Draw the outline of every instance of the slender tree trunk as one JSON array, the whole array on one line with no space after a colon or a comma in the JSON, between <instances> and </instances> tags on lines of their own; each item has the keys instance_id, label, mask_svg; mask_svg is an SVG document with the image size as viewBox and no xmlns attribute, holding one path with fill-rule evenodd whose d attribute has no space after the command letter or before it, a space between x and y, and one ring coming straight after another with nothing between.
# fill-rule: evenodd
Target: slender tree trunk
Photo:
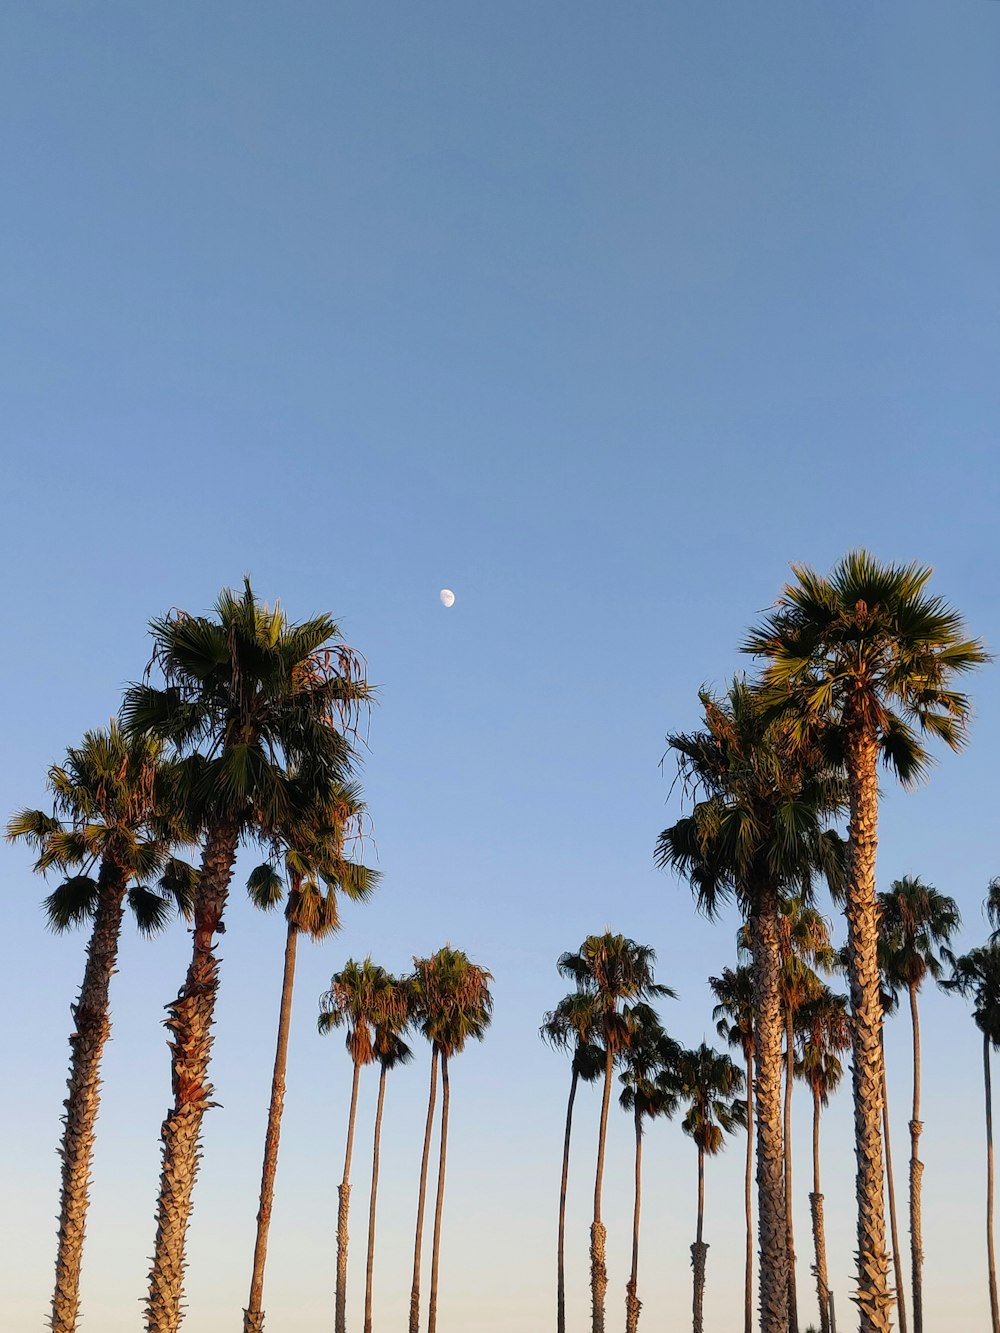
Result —
<instances>
[{"instance_id":1,"label":"slender tree trunk","mask_svg":"<svg viewBox=\"0 0 1000 1333\"><path fill-rule=\"evenodd\" d=\"M744 1333L753 1333L753 1233L752 1210L753 1136L754 1125L753 1114L754 1092L754 1052L752 1047L746 1051L747 1069L747 1098L746 1103L747 1135L745 1171L745 1195L744 1202L746 1237L745 1268L744 1315Z\"/></svg>"},{"instance_id":2,"label":"slender tree trunk","mask_svg":"<svg viewBox=\"0 0 1000 1333\"><path fill-rule=\"evenodd\" d=\"M821 1105L818 1091L814 1087L813 1092L813 1190L810 1196L815 1258L815 1272L821 1329L819 1333L831 1333L829 1307L830 1303L825 1236L824 1213L824 1197L821 1191L820 1178L820 1123Z\"/></svg>"},{"instance_id":3,"label":"slender tree trunk","mask_svg":"<svg viewBox=\"0 0 1000 1333\"><path fill-rule=\"evenodd\" d=\"M897 1309L899 1333L907 1333L908 1328L902 1260L898 1237L897 1211L894 1182L894 1173L892 1159L890 1125L885 1067L883 1063L883 1131L885 1147L886 1178L893 1259L893 1267L896 1286Z\"/></svg>"},{"instance_id":4,"label":"slender tree trunk","mask_svg":"<svg viewBox=\"0 0 1000 1333\"><path fill-rule=\"evenodd\" d=\"M439 1262L445 1179L450 1092L447 1054L442 1051L441 1060L442 1097L439 1163L433 1237L428 1322L428 1333L436 1333Z\"/></svg>"},{"instance_id":5,"label":"slender tree trunk","mask_svg":"<svg viewBox=\"0 0 1000 1333\"><path fill-rule=\"evenodd\" d=\"M244 1311L244 1333L263 1333L264 1319L262 1296L283 1110L298 931L290 922L287 929L277 1038L266 1132L252 1273L247 1307Z\"/></svg>"},{"instance_id":6,"label":"slender tree trunk","mask_svg":"<svg viewBox=\"0 0 1000 1333\"><path fill-rule=\"evenodd\" d=\"M356 1113L361 1065L355 1060L353 1069L352 1090L343 1179L338 1189L339 1200L338 1215L336 1289L335 1306L335 1333L346 1333L346 1313L348 1246L349 1242L348 1223L350 1196L350 1174L356 1119Z\"/></svg>"},{"instance_id":7,"label":"slender tree trunk","mask_svg":"<svg viewBox=\"0 0 1000 1333\"><path fill-rule=\"evenodd\" d=\"M909 991L913 1048L913 1091L912 1114L910 1122L911 1154L909 1173L910 1202L911 1272L913 1300L914 1333L923 1333L922 1283L923 1261L921 1200L923 1164L919 1159L919 1141L923 1127L920 1118L920 1089L921 1083L920 1030L916 986L910 985Z\"/></svg>"},{"instance_id":8,"label":"slender tree trunk","mask_svg":"<svg viewBox=\"0 0 1000 1333\"><path fill-rule=\"evenodd\" d=\"M233 824L214 827L206 838L195 904L192 957L183 986L168 1010L174 1103L161 1127L163 1150L156 1233L145 1315L147 1333L175 1333L181 1322L187 1227L190 1219L193 1189L199 1168L201 1124L206 1110L214 1105L208 1072L213 1042L212 1028L219 981L219 960L215 952L215 936L221 925L238 844L238 830Z\"/></svg>"},{"instance_id":9,"label":"slender tree trunk","mask_svg":"<svg viewBox=\"0 0 1000 1333\"><path fill-rule=\"evenodd\" d=\"M376 1228L376 1204L379 1168L380 1139L387 1071L383 1062L380 1072L379 1087L373 1141L373 1156L369 1212L364 1327L364 1333L372 1333L373 1274Z\"/></svg>"},{"instance_id":10,"label":"slender tree trunk","mask_svg":"<svg viewBox=\"0 0 1000 1333\"><path fill-rule=\"evenodd\" d=\"M771 889L760 892L756 912L750 917L755 1015L756 1091L760 1333L788 1333L788 1270L781 1099L781 1041L782 1025L779 989L780 955L777 928L777 897Z\"/></svg>"},{"instance_id":11,"label":"slender tree trunk","mask_svg":"<svg viewBox=\"0 0 1000 1333\"><path fill-rule=\"evenodd\" d=\"M421 1163L414 1254L414 1260L410 1302L409 1333L419 1333L420 1280L422 1237L426 1196L426 1185L436 1096L438 1051L434 1046L432 1053L429 1096Z\"/></svg>"},{"instance_id":12,"label":"slender tree trunk","mask_svg":"<svg viewBox=\"0 0 1000 1333\"><path fill-rule=\"evenodd\" d=\"M698 1206L696 1240L691 1248L693 1273L693 1333L703 1333L703 1307L708 1246L703 1241L704 1191L704 1152L699 1145L698 1152Z\"/></svg>"},{"instance_id":13,"label":"slender tree trunk","mask_svg":"<svg viewBox=\"0 0 1000 1333\"><path fill-rule=\"evenodd\" d=\"M565 1304L565 1229L572 1118L579 1077L578 1071L574 1063L567 1109L559 1206L557 1255L557 1333L566 1333Z\"/></svg>"},{"instance_id":14,"label":"slender tree trunk","mask_svg":"<svg viewBox=\"0 0 1000 1333\"><path fill-rule=\"evenodd\" d=\"M783 1122L784 1144L785 1206L786 1245L788 1260L789 1289L788 1304L788 1333L798 1333L797 1298L794 1243L791 1113L794 1066L794 1019L791 1004L785 1004L785 1077Z\"/></svg>"},{"instance_id":15,"label":"slender tree trunk","mask_svg":"<svg viewBox=\"0 0 1000 1333\"><path fill-rule=\"evenodd\" d=\"M993 1229L994 1171L992 1103L989 1037L984 1034L984 1046L983 1050L986 1120L987 1160L986 1237L987 1242L988 1270L992 1328L992 1333L1000 1333L1000 1305L998 1301Z\"/></svg>"},{"instance_id":16,"label":"slender tree trunk","mask_svg":"<svg viewBox=\"0 0 1000 1333\"><path fill-rule=\"evenodd\" d=\"M856 1155L858 1305L860 1316L860 1333L890 1333L893 1298L889 1290L884 1217L884 1178L881 1129L884 1067L881 1042L882 1012L878 958L878 914L875 879L878 809L877 740L865 723L854 719L849 727L847 760L850 809L846 913L848 928L848 970L851 1002L852 1070Z\"/></svg>"},{"instance_id":17,"label":"slender tree trunk","mask_svg":"<svg viewBox=\"0 0 1000 1333\"><path fill-rule=\"evenodd\" d=\"M51 1329L56 1333L75 1333L79 1310L79 1286L89 1198L89 1182L101 1088L100 1069L103 1051L110 1034L109 986L116 968L128 875L110 859L101 864L98 880L97 903L80 992L71 1010L75 1027L70 1036L70 1059L62 1141L59 1151L61 1162L60 1208L54 1292L52 1302Z\"/></svg>"},{"instance_id":18,"label":"slender tree trunk","mask_svg":"<svg viewBox=\"0 0 1000 1333\"><path fill-rule=\"evenodd\" d=\"M642 1118L637 1100L634 1110L635 1150L633 1232L632 1239L632 1254L630 1278L626 1290L626 1333L636 1333L642 1303L637 1297L637 1286L641 1197L642 1141Z\"/></svg>"},{"instance_id":19,"label":"slender tree trunk","mask_svg":"<svg viewBox=\"0 0 1000 1333\"><path fill-rule=\"evenodd\" d=\"M609 1044L606 1054L605 1076L600 1123L594 1199L594 1210L591 1234L592 1333L604 1333L605 1321L605 1299L607 1284L606 1253L606 1230L601 1219L601 1203L607 1127L613 1067L613 1055Z\"/></svg>"}]
</instances>

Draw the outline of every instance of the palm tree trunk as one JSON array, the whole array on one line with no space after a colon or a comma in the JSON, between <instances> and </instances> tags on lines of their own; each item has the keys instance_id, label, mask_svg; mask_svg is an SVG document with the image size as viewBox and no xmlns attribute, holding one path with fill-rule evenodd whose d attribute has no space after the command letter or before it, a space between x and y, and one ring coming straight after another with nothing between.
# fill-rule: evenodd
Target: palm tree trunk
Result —
<instances>
[{"instance_id":1,"label":"palm tree trunk","mask_svg":"<svg viewBox=\"0 0 1000 1333\"><path fill-rule=\"evenodd\" d=\"M58 1333L75 1333L79 1310L79 1289L96 1121L100 1104L100 1068L104 1047L110 1034L109 988L116 966L128 875L109 858L102 863L98 879L97 904L80 993L71 1010L75 1027L70 1036L70 1059L63 1133L59 1154L61 1159L60 1207L54 1292L52 1302L51 1329Z\"/></svg>"},{"instance_id":2,"label":"palm tree trunk","mask_svg":"<svg viewBox=\"0 0 1000 1333\"><path fill-rule=\"evenodd\" d=\"M262 1298L270 1220L271 1216L283 1110L298 931L290 922L287 927L278 1028L265 1142L252 1273L247 1307L244 1311L244 1333L263 1333L264 1325Z\"/></svg>"},{"instance_id":3,"label":"palm tree trunk","mask_svg":"<svg viewBox=\"0 0 1000 1333\"><path fill-rule=\"evenodd\" d=\"M642 1119L638 1100L634 1108L635 1152L634 1202L631 1271L626 1291L626 1333L636 1333L642 1303L637 1297L637 1285L641 1196L642 1138Z\"/></svg>"},{"instance_id":4,"label":"palm tree trunk","mask_svg":"<svg viewBox=\"0 0 1000 1333\"><path fill-rule=\"evenodd\" d=\"M830 1333L830 1297L828 1278L824 1218L824 1197L821 1191L820 1180L820 1122L821 1106L819 1092L814 1087L813 1092L813 1190L810 1196L815 1258L815 1271L820 1319L820 1333Z\"/></svg>"},{"instance_id":5,"label":"palm tree trunk","mask_svg":"<svg viewBox=\"0 0 1000 1333\"><path fill-rule=\"evenodd\" d=\"M745 1052L747 1063L747 1098L746 1102L747 1136L745 1172L745 1197L744 1202L746 1237L745 1267L744 1318L744 1333L753 1333L753 1240L752 1207L753 1139L754 1065L754 1053L752 1047Z\"/></svg>"},{"instance_id":6,"label":"palm tree trunk","mask_svg":"<svg viewBox=\"0 0 1000 1333\"><path fill-rule=\"evenodd\" d=\"M441 1231L445 1182L449 1106L450 1096L447 1053L441 1052L442 1099L439 1163L432 1250L432 1255L428 1323L428 1333L436 1333L437 1303Z\"/></svg>"},{"instance_id":7,"label":"palm tree trunk","mask_svg":"<svg viewBox=\"0 0 1000 1333\"><path fill-rule=\"evenodd\" d=\"M376 1203L379 1169L380 1139L387 1071L384 1062L381 1067L373 1143L373 1157L369 1211L364 1328L364 1333L372 1333L373 1275L376 1221Z\"/></svg>"},{"instance_id":8,"label":"palm tree trunk","mask_svg":"<svg viewBox=\"0 0 1000 1333\"><path fill-rule=\"evenodd\" d=\"M878 958L878 916L875 879L878 808L877 760L879 751L874 733L864 721L854 720L849 730L847 759L850 814L848 833L849 861L845 907L848 927L848 970L851 1002L852 1070L856 1155L858 1305L860 1316L860 1333L890 1333L893 1298L888 1288L888 1259L885 1246L884 1179L881 1131L884 1065L881 1045L882 1012Z\"/></svg>"},{"instance_id":9,"label":"palm tree trunk","mask_svg":"<svg viewBox=\"0 0 1000 1333\"><path fill-rule=\"evenodd\" d=\"M346 1305L348 1250L348 1221L350 1197L350 1169L352 1157L361 1064L355 1060L353 1069L352 1090L343 1179L338 1189L339 1200L338 1215L336 1289L335 1306L335 1333L346 1333Z\"/></svg>"},{"instance_id":10,"label":"palm tree trunk","mask_svg":"<svg viewBox=\"0 0 1000 1333\"><path fill-rule=\"evenodd\" d=\"M923 1165L919 1158L919 1140L923 1127L920 1118L920 1088L921 1082L920 1031L916 987L911 985L909 989L913 1048L913 1093L912 1114L909 1127L911 1136L910 1191L911 1273L913 1296L914 1333L923 1333L922 1284L923 1261L921 1199Z\"/></svg>"},{"instance_id":11,"label":"palm tree trunk","mask_svg":"<svg viewBox=\"0 0 1000 1333\"><path fill-rule=\"evenodd\" d=\"M562 1167L559 1208L557 1255L557 1333L566 1333L565 1304L565 1231L569 1162L573 1110L579 1079L579 1073L574 1064L568 1101Z\"/></svg>"},{"instance_id":12,"label":"palm tree trunk","mask_svg":"<svg viewBox=\"0 0 1000 1333\"><path fill-rule=\"evenodd\" d=\"M1000 1304L998 1304L996 1268L993 1233L994 1166L990 1054L990 1041L988 1035L984 1034L984 1046L983 1051L986 1118L987 1166L986 1236L987 1242L988 1268L992 1329L992 1333L1000 1333Z\"/></svg>"},{"instance_id":13,"label":"palm tree trunk","mask_svg":"<svg viewBox=\"0 0 1000 1333\"><path fill-rule=\"evenodd\" d=\"M437 1081L438 1049L434 1046L432 1054L429 1096L422 1155L418 1199L413 1271L411 1288L409 1326L409 1333L419 1333L420 1274L423 1224L425 1207L427 1174L432 1133Z\"/></svg>"},{"instance_id":14,"label":"palm tree trunk","mask_svg":"<svg viewBox=\"0 0 1000 1333\"><path fill-rule=\"evenodd\" d=\"M896 1290L899 1333L907 1333L907 1318L901 1252L898 1239L897 1212L894 1182L894 1172L892 1163L890 1125L885 1067L883 1062L883 1130L885 1145L886 1179L889 1211L890 1230L893 1252L893 1264Z\"/></svg>"},{"instance_id":15,"label":"palm tree trunk","mask_svg":"<svg viewBox=\"0 0 1000 1333\"><path fill-rule=\"evenodd\" d=\"M794 1019L791 1005L785 1004L785 1079L783 1121L784 1145L785 1204L786 1245L788 1260L789 1290L788 1303L788 1333L798 1333L797 1302L793 1218L792 1146L791 1125L791 1105L794 1069Z\"/></svg>"},{"instance_id":16,"label":"palm tree trunk","mask_svg":"<svg viewBox=\"0 0 1000 1333\"><path fill-rule=\"evenodd\" d=\"M707 1245L703 1243L704 1185L704 1152L699 1145L698 1154L698 1205L696 1239L691 1248L693 1273L693 1333L703 1333L703 1306L706 1270Z\"/></svg>"},{"instance_id":17,"label":"palm tree trunk","mask_svg":"<svg viewBox=\"0 0 1000 1333\"><path fill-rule=\"evenodd\" d=\"M779 989L780 955L777 927L777 898L772 890L761 891L755 912L750 916L755 1016L757 1155L760 1333L788 1333L788 1268L781 1101L781 1039L782 1025Z\"/></svg>"},{"instance_id":18,"label":"palm tree trunk","mask_svg":"<svg viewBox=\"0 0 1000 1333\"><path fill-rule=\"evenodd\" d=\"M605 1299L607 1284L606 1253L606 1230L601 1219L601 1203L607 1127L613 1065L613 1054L609 1044L606 1054L605 1076L600 1123L594 1199L594 1211L591 1235L592 1329L593 1333L604 1333L605 1321Z\"/></svg>"},{"instance_id":19,"label":"palm tree trunk","mask_svg":"<svg viewBox=\"0 0 1000 1333\"><path fill-rule=\"evenodd\" d=\"M187 1230L200 1158L200 1132L204 1114L212 1105L213 1088L207 1077L213 1042L212 1028L219 981L219 965L214 938L221 925L238 844L238 830L234 824L211 828L205 843L194 910L193 951L184 984L168 1011L174 1103L160 1129L163 1148L156 1232L145 1315L147 1333L176 1333L181 1321Z\"/></svg>"}]
</instances>

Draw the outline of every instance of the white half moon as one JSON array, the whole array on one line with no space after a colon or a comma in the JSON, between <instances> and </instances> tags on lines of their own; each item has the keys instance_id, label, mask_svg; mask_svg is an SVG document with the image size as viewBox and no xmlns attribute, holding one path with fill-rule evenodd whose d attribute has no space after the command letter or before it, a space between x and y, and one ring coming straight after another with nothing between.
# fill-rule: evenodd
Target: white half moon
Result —
<instances>
[{"instance_id":1,"label":"white half moon","mask_svg":"<svg viewBox=\"0 0 1000 1333\"><path fill-rule=\"evenodd\" d=\"M456 599L454 592L446 588L441 590L439 594L441 603L447 608L453 607Z\"/></svg>"}]
</instances>

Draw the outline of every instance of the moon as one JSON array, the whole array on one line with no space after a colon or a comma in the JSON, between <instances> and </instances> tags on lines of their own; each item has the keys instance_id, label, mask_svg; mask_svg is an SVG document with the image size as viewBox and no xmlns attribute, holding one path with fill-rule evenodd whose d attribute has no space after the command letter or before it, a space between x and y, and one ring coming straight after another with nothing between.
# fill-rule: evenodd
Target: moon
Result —
<instances>
[{"instance_id":1,"label":"moon","mask_svg":"<svg viewBox=\"0 0 1000 1333\"><path fill-rule=\"evenodd\" d=\"M446 588L441 590L439 595L440 600L444 607L449 608L453 606L456 600L454 592Z\"/></svg>"}]
</instances>

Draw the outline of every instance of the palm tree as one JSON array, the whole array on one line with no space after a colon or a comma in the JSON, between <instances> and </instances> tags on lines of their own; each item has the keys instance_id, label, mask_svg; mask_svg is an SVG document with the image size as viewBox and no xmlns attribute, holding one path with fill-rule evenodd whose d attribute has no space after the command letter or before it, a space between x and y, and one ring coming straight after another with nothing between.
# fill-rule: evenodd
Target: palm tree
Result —
<instances>
[{"instance_id":1,"label":"palm tree","mask_svg":"<svg viewBox=\"0 0 1000 1333\"><path fill-rule=\"evenodd\" d=\"M128 687L121 712L127 734L159 736L181 757L181 787L190 818L204 830L201 870L195 902L192 956L183 986L168 1007L174 1100L161 1129L163 1150L155 1243L145 1313L147 1333L176 1333L181 1320L186 1237L200 1156L201 1123L214 1093L208 1077L219 972L215 938L221 930L238 843L246 831L273 833L286 821L297 800L345 781L353 755L350 739L358 705L370 696L357 657L340 642L336 623L327 615L292 625L278 607L269 610L256 598L247 579L242 596L226 589L216 602L214 617L175 611L150 623L155 647L150 665L163 675L161 689L146 682Z\"/></svg>"},{"instance_id":2,"label":"palm tree","mask_svg":"<svg viewBox=\"0 0 1000 1333\"><path fill-rule=\"evenodd\" d=\"M631 1268L626 1290L626 1333L636 1333L642 1303L637 1294L641 1189L643 1125L645 1121L660 1116L672 1117L679 1101L675 1091L658 1078L664 1070L672 1068L680 1052L679 1045L665 1033L654 1010L649 1005L641 1004L631 1008L632 1033L622 1061L620 1105L633 1114L635 1142L633 1227Z\"/></svg>"},{"instance_id":3,"label":"palm tree","mask_svg":"<svg viewBox=\"0 0 1000 1333\"><path fill-rule=\"evenodd\" d=\"M888 892L879 895L883 979L894 989L905 990L909 996L913 1055L913 1094L910 1124L911 1152L909 1175L912 1278L914 1333L923 1333L922 1284L923 1255L921 1217L921 1189L923 1166L919 1159L919 1139L923 1127L920 1117L921 1062L918 993L927 975L940 980L943 969L937 950L946 948L962 922L955 900L916 878L905 876L892 883Z\"/></svg>"},{"instance_id":4,"label":"palm tree","mask_svg":"<svg viewBox=\"0 0 1000 1333\"><path fill-rule=\"evenodd\" d=\"M540 1036L556 1049L568 1049L572 1043L571 1082L567 1107L560 1190L557 1251L557 1333L566 1333L565 1298L565 1228L571 1137L574 1105L579 1081L595 1082L605 1070L605 1052L601 1046L590 1040L595 1031L597 1015L593 994L579 990L564 997L554 1009L546 1014L540 1029Z\"/></svg>"},{"instance_id":5,"label":"palm tree","mask_svg":"<svg viewBox=\"0 0 1000 1333\"><path fill-rule=\"evenodd\" d=\"M79 1315L79 1285L89 1199L90 1172L100 1100L102 1055L111 1031L109 1000L110 981L117 968L120 933L127 904L141 933L151 937L167 924L173 901L183 912L189 910L194 888L193 870L170 855L181 834L156 809L164 804L162 748L155 740L126 738L114 721L107 730L87 731L80 746L68 749L64 763L50 767L47 784L54 797L54 813L25 809L14 815L6 826L9 840L23 839L37 852L36 871L57 870L68 875L44 902L50 928L60 932L87 921L92 922L82 985L73 1012L69 1076L61 1147L61 1188L55 1284L50 1327L58 1333L74 1333ZM141 882L159 876L159 892Z\"/></svg>"},{"instance_id":6,"label":"palm tree","mask_svg":"<svg viewBox=\"0 0 1000 1333\"><path fill-rule=\"evenodd\" d=\"M802 1004L796 1016L799 1055L795 1065L795 1074L809 1085L813 1102L813 1187L810 1197L815 1259L814 1269L820 1315L820 1333L831 1333L830 1306L824 1220L824 1200L820 1180L820 1115L842 1078L842 1067L837 1055L850 1045L847 997L833 992L825 985L820 993Z\"/></svg>"},{"instance_id":7,"label":"palm tree","mask_svg":"<svg viewBox=\"0 0 1000 1333\"><path fill-rule=\"evenodd\" d=\"M925 592L931 570L918 566L881 565L864 550L846 555L827 578L801 565L793 565L794 582L783 587L775 608L746 640L744 650L768 658L762 678L772 700L803 728L822 720L835 725L842 739L849 787L849 858L846 891L852 1030L858 1213L858 1300L862 1333L888 1333L893 1299L888 1287L884 1216L881 1121L883 1072L875 867L879 802L877 768L880 755L906 785L926 771L928 757L916 730L936 736L955 750L963 744L969 709L967 697L953 689L953 678L988 660L980 641L967 639L960 616L940 599Z\"/></svg>"},{"instance_id":8,"label":"palm tree","mask_svg":"<svg viewBox=\"0 0 1000 1333\"><path fill-rule=\"evenodd\" d=\"M761 1333L787 1333L789 1295L781 1098L780 902L793 891L808 901L817 873L836 885L841 868L842 842L824 823L841 808L844 788L836 765L825 755L817 737L800 735L787 722L769 720L757 690L737 678L722 697L702 691L703 730L668 735L668 747L677 755L679 775L694 803L691 812L658 836L655 861L689 878L699 909L712 918L731 897L746 916L754 979L758 1212Z\"/></svg>"},{"instance_id":9,"label":"palm tree","mask_svg":"<svg viewBox=\"0 0 1000 1333\"><path fill-rule=\"evenodd\" d=\"M883 1014L883 1030L881 1039L883 1063L882 1072L882 1126L884 1143L886 1188L888 1203L892 1261L896 1286L895 1291L899 1333L908 1333L907 1311L901 1249L899 1241L897 1208L895 1192L895 1178L891 1142L891 1121L884 1051L884 1021L898 1010L898 997L887 985L882 975L881 999ZM842 952L842 970L847 971L847 949L845 945ZM882 969L882 961L880 956L880 972Z\"/></svg>"},{"instance_id":10,"label":"palm tree","mask_svg":"<svg viewBox=\"0 0 1000 1333\"><path fill-rule=\"evenodd\" d=\"M626 937L606 931L603 935L588 935L576 954L564 953L557 963L560 974L576 983L578 989L593 997L596 1009L596 1029L605 1053L604 1081L599 1133L591 1242L592 1333L604 1333L607 1274L605 1257L606 1233L601 1216L603 1177L613 1066L628 1046L634 1026L630 1011L635 1004L660 997L674 997L674 991L654 982L655 951Z\"/></svg>"},{"instance_id":11,"label":"palm tree","mask_svg":"<svg viewBox=\"0 0 1000 1333\"><path fill-rule=\"evenodd\" d=\"M753 1241L752 1218L753 1114L754 1073L754 1026L753 975L750 966L742 965L734 969L724 968L720 977L709 977L709 985L717 1001L712 1013L718 1035L731 1047L741 1050L746 1066L746 1107L747 1137L745 1171L744 1205L746 1238L744 1308L744 1333L753 1333Z\"/></svg>"},{"instance_id":12,"label":"palm tree","mask_svg":"<svg viewBox=\"0 0 1000 1333\"><path fill-rule=\"evenodd\" d=\"M261 1333L264 1327L263 1286L283 1109L298 936L303 933L320 942L339 928L338 892L353 900L365 900L374 889L380 874L345 857L345 841L359 838L365 808L358 787L350 783L328 794L320 805L293 814L286 829L273 839L273 859L255 868L247 882L252 902L265 911L279 903L287 881L285 949L277 1038L266 1132L252 1273L247 1307L244 1312L244 1333ZM283 862L284 875L279 873L277 861Z\"/></svg>"},{"instance_id":13,"label":"palm tree","mask_svg":"<svg viewBox=\"0 0 1000 1333\"><path fill-rule=\"evenodd\" d=\"M744 1074L729 1057L710 1048L703 1042L697 1049L680 1052L661 1079L662 1085L688 1105L681 1128L695 1141L698 1152L698 1198L696 1240L691 1248L693 1272L693 1332L703 1333L703 1308L707 1247L703 1240L704 1202L704 1168L706 1156L718 1155L724 1145L724 1136L745 1126L745 1106L739 1096L744 1086Z\"/></svg>"},{"instance_id":14,"label":"palm tree","mask_svg":"<svg viewBox=\"0 0 1000 1333\"><path fill-rule=\"evenodd\" d=\"M335 1333L346 1333L346 1304L350 1178L360 1074L361 1069L376 1060L376 1030L387 1023L403 1023L408 1017L408 1003L396 980L385 969L366 958L361 964L350 958L343 969L333 975L330 989L321 996L318 1026L321 1033L346 1027L346 1047L354 1065L343 1178L338 1190L337 1266L335 1308Z\"/></svg>"},{"instance_id":15,"label":"palm tree","mask_svg":"<svg viewBox=\"0 0 1000 1333\"><path fill-rule=\"evenodd\" d=\"M967 954L956 958L949 950L947 956L952 966L952 975L940 983L945 989L957 991L973 999L973 1019L983 1035L983 1057L987 1158L986 1235L992 1333L1000 1333L1000 1303L998 1299L993 1227L994 1169L990 1048L1000 1048L1000 943L993 939L988 945L973 949Z\"/></svg>"}]
</instances>

